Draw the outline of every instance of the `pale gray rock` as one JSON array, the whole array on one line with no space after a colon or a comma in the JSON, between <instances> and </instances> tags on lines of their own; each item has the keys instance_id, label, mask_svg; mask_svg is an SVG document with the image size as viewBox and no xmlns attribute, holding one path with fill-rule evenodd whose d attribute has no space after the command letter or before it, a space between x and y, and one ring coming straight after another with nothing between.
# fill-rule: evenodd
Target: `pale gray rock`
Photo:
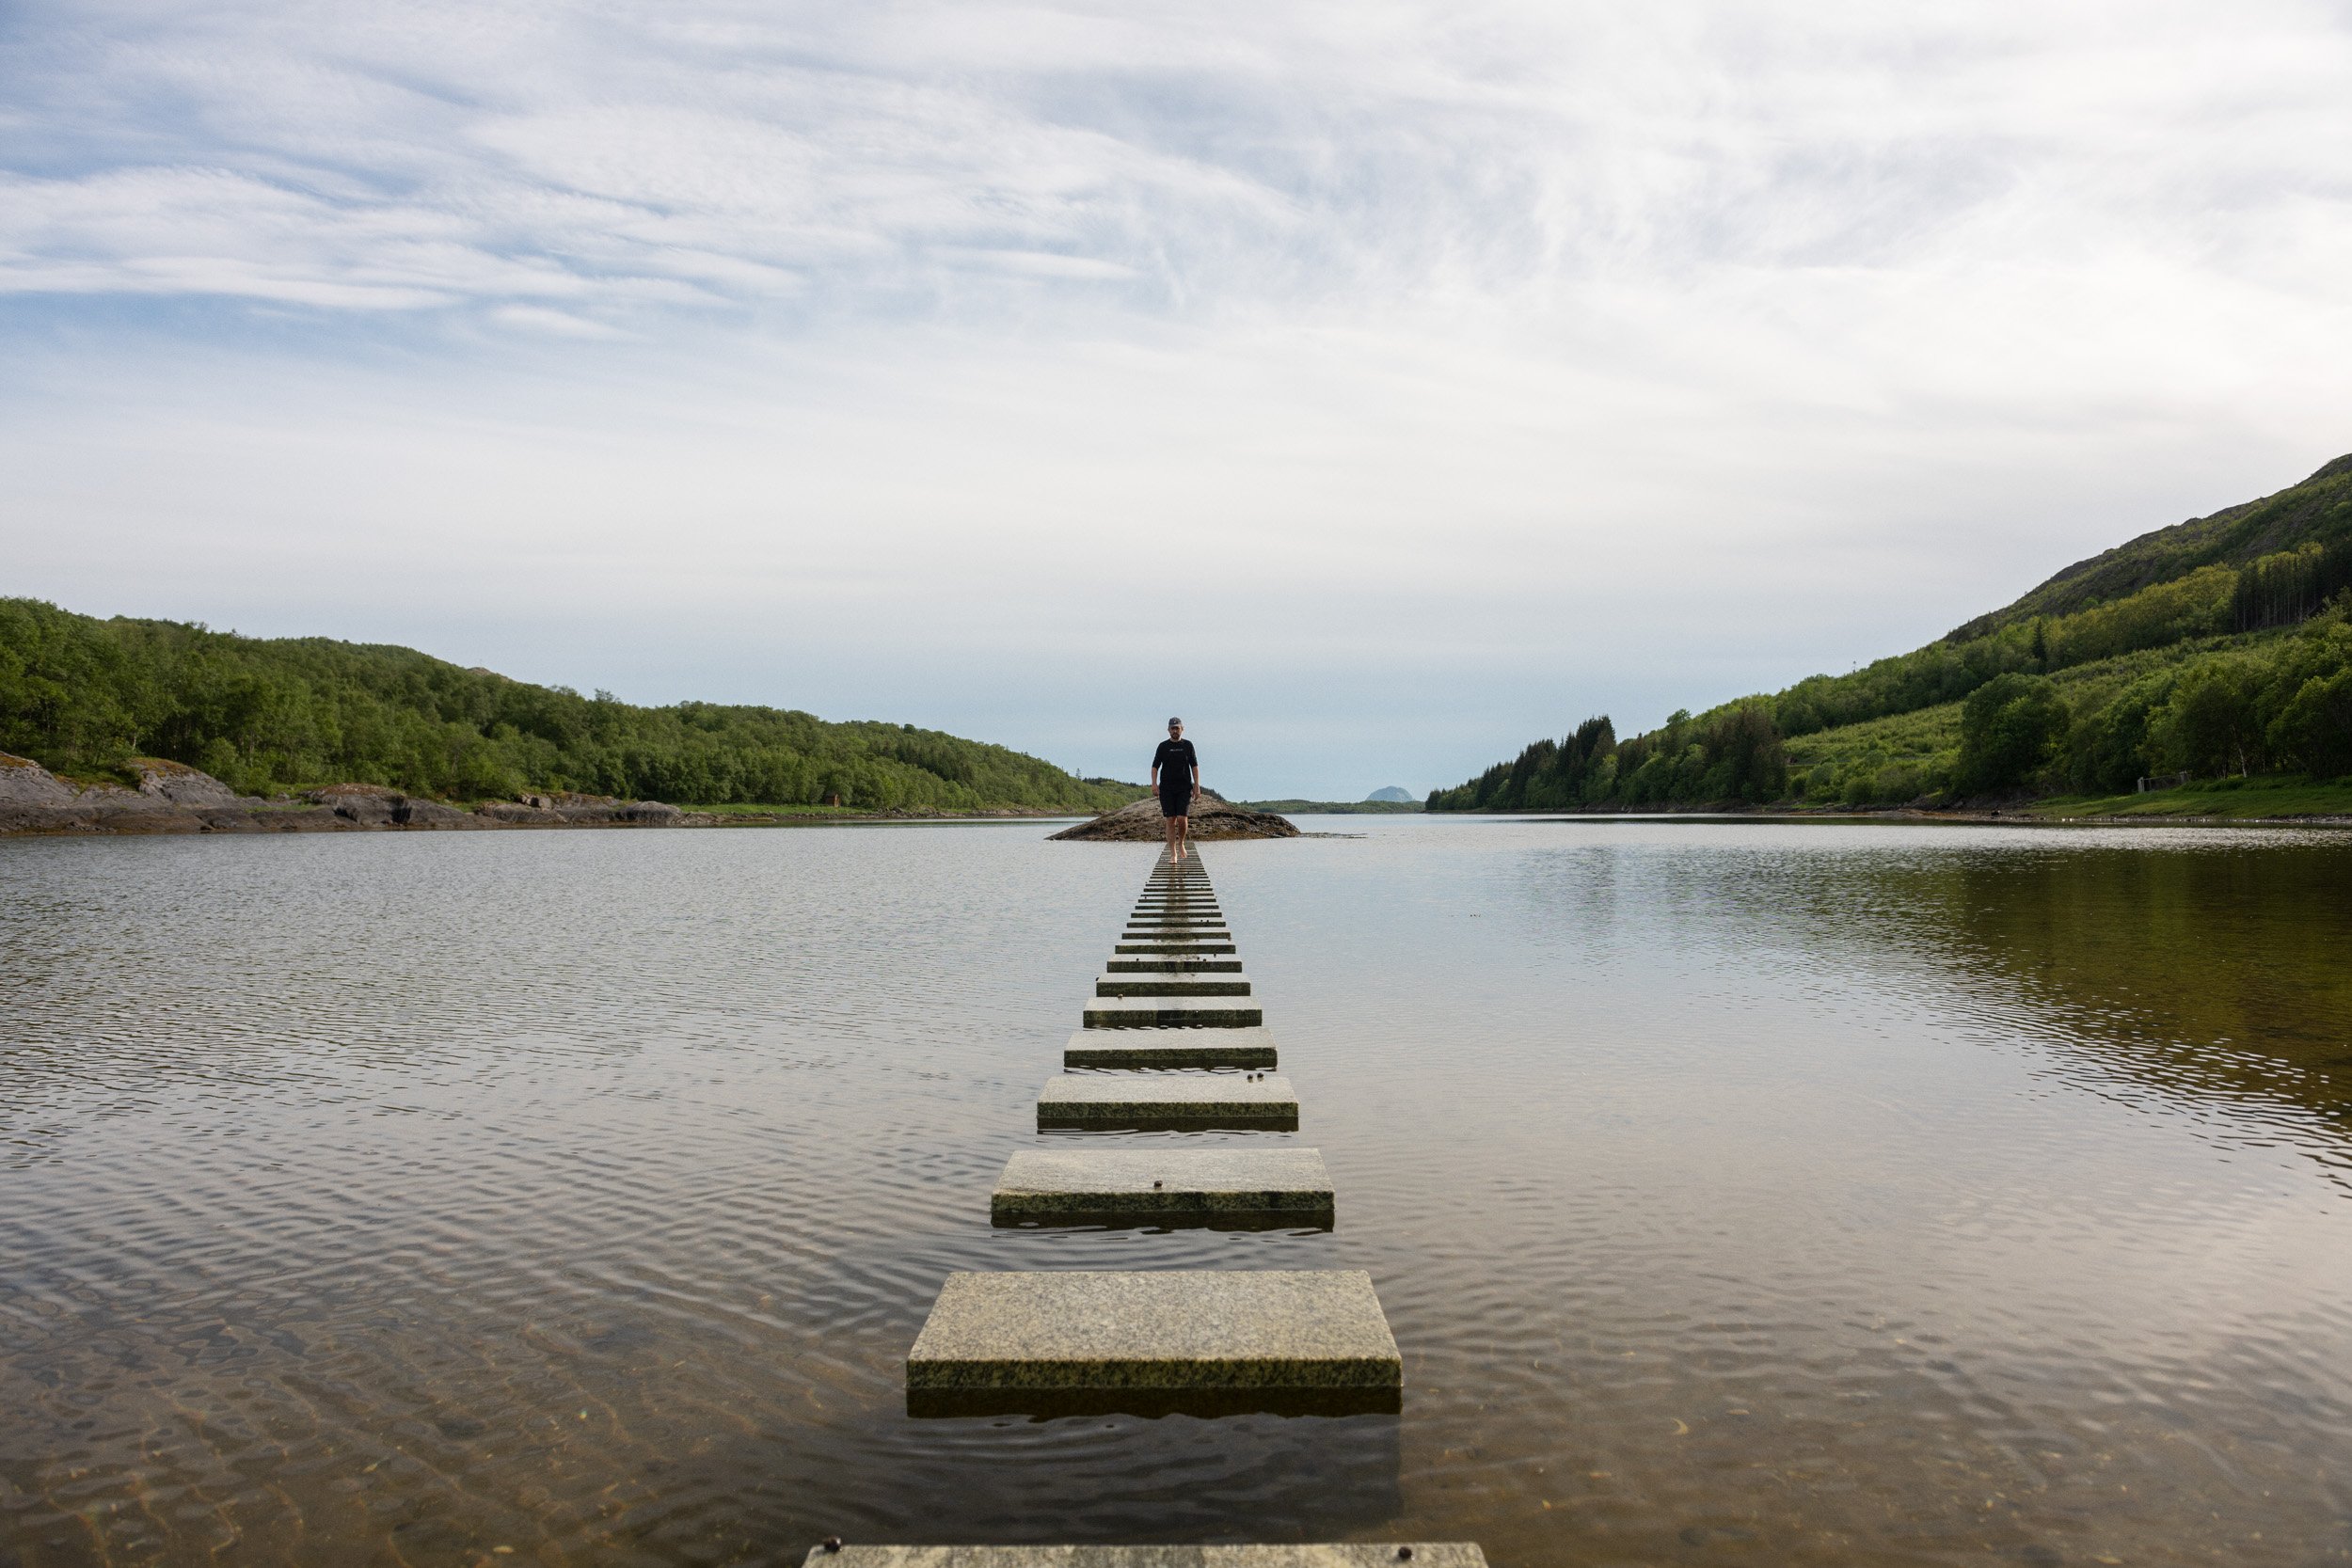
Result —
<instances>
[{"instance_id":1,"label":"pale gray rock","mask_svg":"<svg viewBox=\"0 0 2352 1568\"><path fill-rule=\"evenodd\" d=\"M73 806L77 798L76 790L30 759L0 752L0 806L54 809Z\"/></svg>"},{"instance_id":2,"label":"pale gray rock","mask_svg":"<svg viewBox=\"0 0 2352 1568\"><path fill-rule=\"evenodd\" d=\"M195 768L165 759L141 757L130 759L130 765L138 774L137 792L185 809L233 808L260 803L253 799L240 797L223 782Z\"/></svg>"}]
</instances>

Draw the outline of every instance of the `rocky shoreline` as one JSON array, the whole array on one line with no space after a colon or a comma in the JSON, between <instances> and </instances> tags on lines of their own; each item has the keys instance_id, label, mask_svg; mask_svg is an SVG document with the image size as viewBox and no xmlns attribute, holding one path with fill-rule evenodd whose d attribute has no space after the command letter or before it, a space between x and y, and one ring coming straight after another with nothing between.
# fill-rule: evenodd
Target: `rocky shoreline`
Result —
<instances>
[{"instance_id":1,"label":"rocky shoreline","mask_svg":"<svg viewBox=\"0 0 2352 1568\"><path fill-rule=\"evenodd\" d=\"M101 835L217 832L311 832L580 828L743 827L1033 816L1065 816L1071 814L991 811L961 814L897 811L803 816L737 812L691 812L668 803L558 792L462 807L371 784L340 784L296 796L269 799L238 795L221 781L197 768L161 759L132 758L136 787L106 784L82 787L30 760L0 752L0 836Z\"/></svg>"}]
</instances>

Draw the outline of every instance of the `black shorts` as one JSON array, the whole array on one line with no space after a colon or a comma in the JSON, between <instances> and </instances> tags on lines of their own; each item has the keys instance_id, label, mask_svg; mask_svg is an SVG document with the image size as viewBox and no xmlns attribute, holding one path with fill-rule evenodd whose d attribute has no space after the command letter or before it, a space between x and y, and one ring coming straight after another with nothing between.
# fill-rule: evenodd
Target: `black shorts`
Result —
<instances>
[{"instance_id":1,"label":"black shorts","mask_svg":"<svg viewBox=\"0 0 2352 1568\"><path fill-rule=\"evenodd\" d=\"M1160 808L1165 817L1188 816L1191 802L1189 789L1180 793L1161 792L1159 799Z\"/></svg>"}]
</instances>

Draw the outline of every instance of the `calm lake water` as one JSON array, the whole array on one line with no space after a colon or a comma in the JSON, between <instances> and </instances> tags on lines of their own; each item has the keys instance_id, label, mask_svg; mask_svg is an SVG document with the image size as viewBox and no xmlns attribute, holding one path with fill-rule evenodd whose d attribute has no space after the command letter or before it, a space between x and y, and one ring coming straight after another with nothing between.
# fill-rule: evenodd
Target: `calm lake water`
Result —
<instances>
[{"instance_id":1,"label":"calm lake water","mask_svg":"<svg viewBox=\"0 0 2352 1568\"><path fill-rule=\"evenodd\" d=\"M994 1230L986 1201L1152 857L1150 847L1047 844L1039 826L0 842L0 1563L794 1563L812 1541L1477 1538L1501 1568L1556 1563L2334 1563L2352 1557L2352 838L2314 832L1371 818L1308 823L1364 837L1208 847L1211 869L1340 1196L1334 1231ZM1403 1415L911 1419L899 1361L950 1269L1365 1267L1406 1355Z\"/></svg>"}]
</instances>

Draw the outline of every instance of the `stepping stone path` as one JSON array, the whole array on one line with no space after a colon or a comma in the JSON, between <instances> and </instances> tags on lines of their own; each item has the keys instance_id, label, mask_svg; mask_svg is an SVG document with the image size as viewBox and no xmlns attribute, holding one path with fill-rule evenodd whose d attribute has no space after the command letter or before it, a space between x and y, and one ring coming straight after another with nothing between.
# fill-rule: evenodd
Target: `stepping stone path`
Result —
<instances>
[{"instance_id":1,"label":"stepping stone path","mask_svg":"<svg viewBox=\"0 0 2352 1568\"><path fill-rule=\"evenodd\" d=\"M1248 1410L1311 1399L1334 1411L1400 1408L1403 1363L1369 1275L1360 1270L1232 1270L955 1273L947 1277L905 1363L910 1413L1074 1410L1069 1401L1175 1400L1174 1408ZM1175 863L1163 852L1063 1051L1064 1072L1048 1079L1037 1101L1038 1127L1107 1132L1152 1130L1295 1131L1300 1110L1235 945L1197 852ZM1014 1152L991 1196L993 1224L1250 1224L1328 1228L1335 1221L1335 1196L1320 1150L1284 1146L1132 1144L1094 1138ZM1362 1568L1403 1561L1443 1568L1486 1568L1481 1549L1466 1543L1114 1546L845 1546L834 1540L810 1553L810 1568L836 1560L844 1568Z\"/></svg>"},{"instance_id":2,"label":"stepping stone path","mask_svg":"<svg viewBox=\"0 0 2352 1568\"><path fill-rule=\"evenodd\" d=\"M931 1546L827 1544L811 1549L803 1568L1392 1568L1401 1563L1416 1568L1487 1568L1486 1560L1475 1543L1383 1543L1181 1545Z\"/></svg>"}]
</instances>

